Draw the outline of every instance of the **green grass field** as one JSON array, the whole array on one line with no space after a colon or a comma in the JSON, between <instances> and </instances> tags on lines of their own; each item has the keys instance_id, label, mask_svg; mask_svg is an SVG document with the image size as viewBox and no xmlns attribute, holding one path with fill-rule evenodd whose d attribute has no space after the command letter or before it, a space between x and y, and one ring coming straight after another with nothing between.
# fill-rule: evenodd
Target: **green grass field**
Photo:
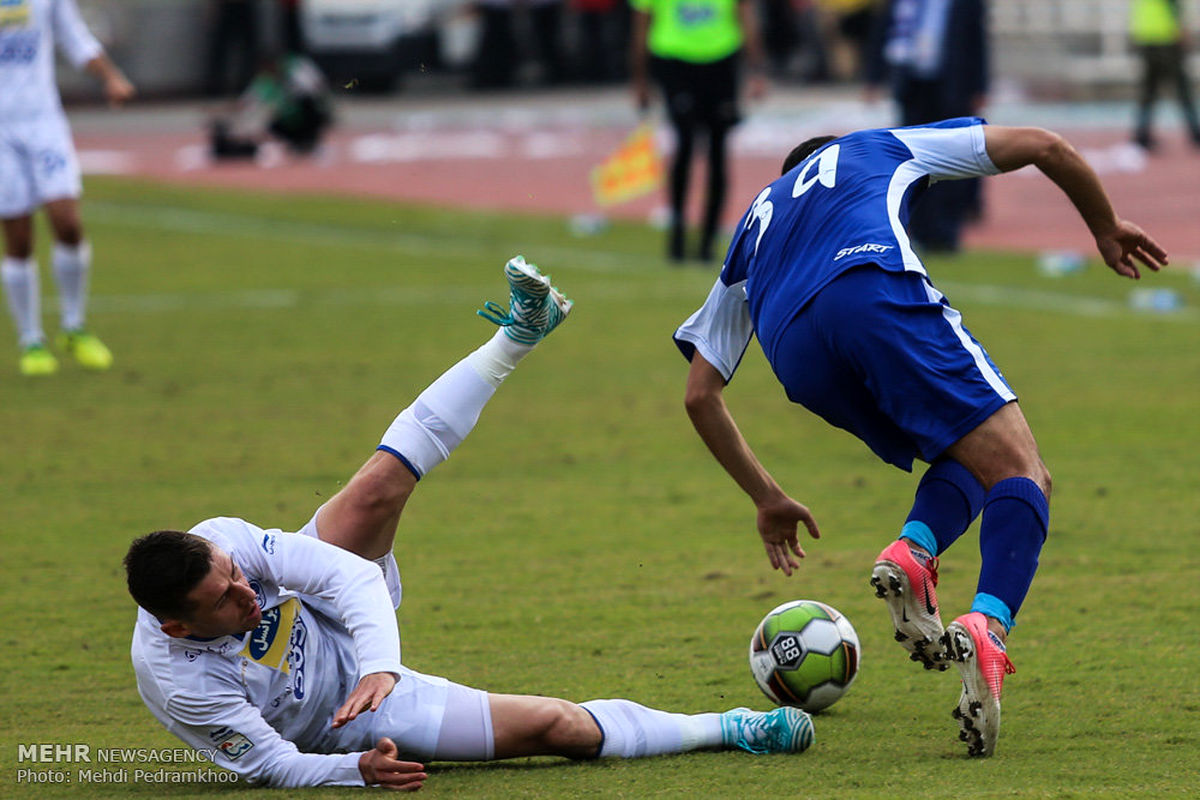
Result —
<instances>
[{"instance_id":1,"label":"green grass field","mask_svg":"<svg viewBox=\"0 0 1200 800\"><path fill-rule=\"evenodd\" d=\"M791 580L769 570L753 527L753 508L704 450L681 409L685 368L669 334L705 297L715 273L663 266L660 234L635 225L574 239L561 219L475 215L380 203L174 189L115 180L90 181L85 214L96 255L91 322L117 353L113 371L89 375L69 365L48 380L21 380L13 360L0 368L3 671L0 794L6 797L262 797L264 790L129 783L57 788L17 781L17 756L19 743L86 743L93 748L177 746L141 705L127 653L135 609L125 593L120 559L133 536L222 514L294 529L370 455L382 431L420 389L494 330L472 314L482 301L507 299L499 267L515 252L535 260L578 302L574 315L503 386L466 444L422 483L401 524L396 550L406 585L400 621L409 666L483 688L585 699L618 695L681 712L767 706L746 667L746 642L763 613L797 596L824 600L850 616L863 642L863 668L851 693L817 719L817 745L799 757L704 753L631 762L536 759L477 766L434 765L424 793L439 797L1184 797L1200 787L1200 643L1197 636L1200 458L1200 287L1179 271L1143 281L1183 293L1189 309L1171 316L1126 311L1128 284L1093 262L1086 272L1058 279L1039 278L1029 257L979 253L929 264L933 275L1016 387L1055 479L1051 533L1010 650L1019 670L1005 685L1004 727L995 759L968 761L949 713L958 698L956 672L926 673L907 660L867 582L873 558L903 522L917 478L882 465L859 443L787 403L755 345L726 395L748 438L785 488L813 509L825 534ZM947 616L963 612L974 592L978 557L973 530L943 560L940 594ZM346 791L310 790L286 796L329 797ZM6 321L0 344L14 346Z\"/></svg>"}]
</instances>

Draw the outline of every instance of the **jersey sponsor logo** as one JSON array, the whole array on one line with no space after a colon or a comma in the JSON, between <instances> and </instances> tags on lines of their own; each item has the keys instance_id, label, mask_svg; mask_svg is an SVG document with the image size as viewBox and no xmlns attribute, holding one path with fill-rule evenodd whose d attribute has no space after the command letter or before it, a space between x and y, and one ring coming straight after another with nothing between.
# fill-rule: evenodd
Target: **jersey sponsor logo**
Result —
<instances>
[{"instance_id":1,"label":"jersey sponsor logo","mask_svg":"<svg viewBox=\"0 0 1200 800\"><path fill-rule=\"evenodd\" d=\"M287 656L300 605L299 599L293 597L273 608L263 611L259 625L249 634L240 655L262 665L288 673L290 669L290 661Z\"/></svg>"},{"instance_id":2,"label":"jersey sponsor logo","mask_svg":"<svg viewBox=\"0 0 1200 800\"><path fill-rule=\"evenodd\" d=\"M847 256L862 254L862 253L879 254L884 253L893 248L895 246L873 243L865 243L856 246L843 248L839 250L834 259L835 262Z\"/></svg>"},{"instance_id":3,"label":"jersey sponsor logo","mask_svg":"<svg viewBox=\"0 0 1200 800\"><path fill-rule=\"evenodd\" d=\"M29 0L0 0L0 29L10 26L25 26L29 24L32 13Z\"/></svg>"},{"instance_id":4,"label":"jersey sponsor logo","mask_svg":"<svg viewBox=\"0 0 1200 800\"><path fill-rule=\"evenodd\" d=\"M216 747L229 759L235 761L254 747L254 743L242 733L225 728L220 728L210 734L210 738L215 740L218 734L224 735L222 739L216 743Z\"/></svg>"},{"instance_id":5,"label":"jersey sponsor logo","mask_svg":"<svg viewBox=\"0 0 1200 800\"><path fill-rule=\"evenodd\" d=\"M265 534L261 543L262 549L269 555L274 555L275 551L275 544L276 538L274 534L267 533Z\"/></svg>"},{"instance_id":6,"label":"jersey sponsor logo","mask_svg":"<svg viewBox=\"0 0 1200 800\"><path fill-rule=\"evenodd\" d=\"M303 699L306 693L305 672L305 658L307 639L307 629L303 619L297 616L290 636L288 658L291 669L292 679L292 691L296 699Z\"/></svg>"},{"instance_id":7,"label":"jersey sponsor logo","mask_svg":"<svg viewBox=\"0 0 1200 800\"><path fill-rule=\"evenodd\" d=\"M0 22L0 65L23 65L32 63L35 59L39 50L40 37L36 31L9 31L4 23Z\"/></svg>"},{"instance_id":8,"label":"jersey sponsor logo","mask_svg":"<svg viewBox=\"0 0 1200 800\"><path fill-rule=\"evenodd\" d=\"M682 2L677 7L677 19L682 26L688 27L702 25L710 22L716 18L716 10L710 2Z\"/></svg>"}]
</instances>

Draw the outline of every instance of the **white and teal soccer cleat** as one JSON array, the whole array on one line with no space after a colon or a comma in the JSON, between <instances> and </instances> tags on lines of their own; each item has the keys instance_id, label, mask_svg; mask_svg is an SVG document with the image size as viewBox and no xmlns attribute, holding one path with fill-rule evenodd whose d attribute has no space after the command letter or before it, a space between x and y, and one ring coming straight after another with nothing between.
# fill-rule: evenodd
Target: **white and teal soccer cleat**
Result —
<instances>
[{"instance_id":1,"label":"white and teal soccer cleat","mask_svg":"<svg viewBox=\"0 0 1200 800\"><path fill-rule=\"evenodd\" d=\"M724 747L736 747L755 754L803 752L814 742L815 734L810 715L795 707L783 706L768 712L759 712L744 708L738 708L722 713L720 717Z\"/></svg>"},{"instance_id":2,"label":"white and teal soccer cleat","mask_svg":"<svg viewBox=\"0 0 1200 800\"><path fill-rule=\"evenodd\" d=\"M535 344L547 335L565 319L574 303L552 286L548 277L541 274L536 265L526 262L523 256L518 255L508 261L504 269L505 276L510 286L510 308L506 310L498 304L491 301L486 302L483 310L476 311L478 315L503 328L507 336L514 341L524 344Z\"/></svg>"}]
</instances>

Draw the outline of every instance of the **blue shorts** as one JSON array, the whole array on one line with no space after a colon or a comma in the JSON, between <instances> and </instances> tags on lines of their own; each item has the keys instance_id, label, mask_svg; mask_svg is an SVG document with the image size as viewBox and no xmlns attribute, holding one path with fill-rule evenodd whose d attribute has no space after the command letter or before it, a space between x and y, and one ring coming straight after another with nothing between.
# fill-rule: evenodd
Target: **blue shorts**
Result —
<instances>
[{"instance_id":1,"label":"blue shorts","mask_svg":"<svg viewBox=\"0 0 1200 800\"><path fill-rule=\"evenodd\" d=\"M986 352L962 325L961 316L920 273L887 271L870 264L845 272L821 290L786 327L779 341L772 367L792 400L861 439L883 460L911 472L914 457L930 462L1016 396Z\"/></svg>"}]
</instances>

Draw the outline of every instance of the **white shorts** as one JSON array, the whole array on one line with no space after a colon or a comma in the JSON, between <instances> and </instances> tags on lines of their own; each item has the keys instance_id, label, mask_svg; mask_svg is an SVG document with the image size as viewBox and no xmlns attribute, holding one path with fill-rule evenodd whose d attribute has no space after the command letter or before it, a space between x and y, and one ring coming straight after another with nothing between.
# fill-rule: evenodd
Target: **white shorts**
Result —
<instances>
[{"instance_id":1,"label":"white shorts","mask_svg":"<svg viewBox=\"0 0 1200 800\"><path fill-rule=\"evenodd\" d=\"M402 667L401 679L377 711L359 716L369 718L369 725L348 733L354 740L340 742L341 747L350 752L371 749L381 737L391 738L397 746L401 759L423 761L485 761L494 758L494 736L487 692L451 682L441 677L427 675Z\"/></svg>"},{"instance_id":2,"label":"white shorts","mask_svg":"<svg viewBox=\"0 0 1200 800\"><path fill-rule=\"evenodd\" d=\"M60 114L41 117L30 121L0 123L0 218L9 219L28 215L47 202L67 198L79 198L82 190L80 167L66 118Z\"/></svg>"}]
</instances>

